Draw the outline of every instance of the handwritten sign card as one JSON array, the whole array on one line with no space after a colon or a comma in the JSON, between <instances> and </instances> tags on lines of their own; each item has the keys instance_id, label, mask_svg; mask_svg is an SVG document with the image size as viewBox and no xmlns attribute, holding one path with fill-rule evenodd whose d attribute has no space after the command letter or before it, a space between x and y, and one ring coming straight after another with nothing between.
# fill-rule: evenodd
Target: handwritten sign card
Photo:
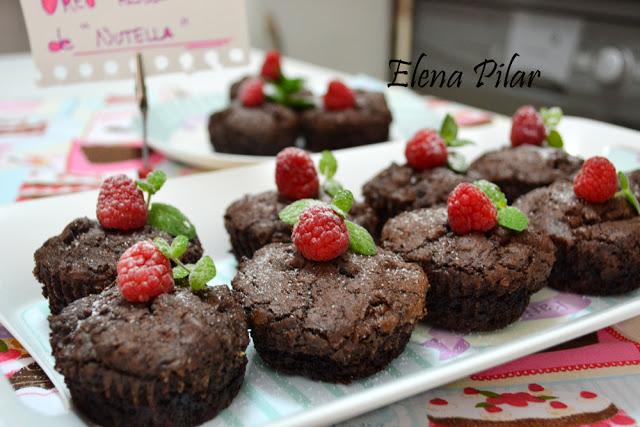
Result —
<instances>
[{"instance_id":1,"label":"handwritten sign card","mask_svg":"<svg viewBox=\"0 0 640 427\"><path fill-rule=\"evenodd\" d=\"M30 40L32 55L41 75L39 85L53 85L74 82L129 78L135 74L135 56L138 51L144 55L146 75L182 71L187 72L224 66L241 65L248 63L248 37L244 1L237 0L21 0Z\"/></svg>"}]
</instances>

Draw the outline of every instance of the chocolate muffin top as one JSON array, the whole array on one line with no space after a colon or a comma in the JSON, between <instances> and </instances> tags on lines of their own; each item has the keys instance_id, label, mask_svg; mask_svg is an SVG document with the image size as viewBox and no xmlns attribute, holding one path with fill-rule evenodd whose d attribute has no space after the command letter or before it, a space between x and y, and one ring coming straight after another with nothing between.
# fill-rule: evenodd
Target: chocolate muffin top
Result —
<instances>
[{"instance_id":1,"label":"chocolate muffin top","mask_svg":"<svg viewBox=\"0 0 640 427\"><path fill-rule=\"evenodd\" d=\"M233 100L227 109L214 113L211 118L212 121L224 121L227 127L239 130L244 129L247 134L261 133L270 134L284 128L296 129L298 125L298 118L296 113L291 109L280 104L270 102L266 102L258 107L246 107L238 100Z\"/></svg>"},{"instance_id":2,"label":"chocolate muffin top","mask_svg":"<svg viewBox=\"0 0 640 427\"><path fill-rule=\"evenodd\" d=\"M388 221L382 232L382 247L400 254L406 261L419 263L424 269L432 285L432 291L448 293L452 297L483 294L491 292L500 295L524 288L534 292L543 287L554 262L554 250L552 242L545 235L526 231L518 233L499 227L485 233L472 233L465 235L455 235L448 226L447 211L445 207L422 209L403 213Z\"/></svg>"},{"instance_id":3,"label":"chocolate muffin top","mask_svg":"<svg viewBox=\"0 0 640 427\"><path fill-rule=\"evenodd\" d=\"M577 240L590 240L603 242L619 233L623 233L627 230L640 227L640 216L626 199L622 197L615 197L604 203L599 204L586 202L575 195L572 181L563 180L555 183L548 187L537 189L518 199L515 205L529 215L531 226L548 233L553 240L566 246L572 246ZM631 185L637 197L640 197L640 170L628 175Z\"/></svg>"},{"instance_id":4,"label":"chocolate muffin top","mask_svg":"<svg viewBox=\"0 0 640 427\"><path fill-rule=\"evenodd\" d=\"M83 217L74 220L66 226L60 235L49 238L34 254L35 262L34 274L41 282L45 282L52 278L56 282L68 285L90 283L95 287L103 288L111 284L116 276L116 264L122 253L136 242L147 239L152 240L159 236L171 242L172 237L167 233L148 225L140 229L131 231L104 230L96 220ZM187 263L194 263L202 256L203 252L200 242L197 238L190 242L187 252L183 255L182 260Z\"/></svg>"},{"instance_id":5,"label":"chocolate muffin top","mask_svg":"<svg viewBox=\"0 0 640 427\"><path fill-rule=\"evenodd\" d=\"M192 381L194 388L207 389L209 376L204 374L216 369L223 384L229 380L225 375L237 366L243 366L246 360L244 351L248 344L247 326L244 315L231 290L223 286L208 289L196 295L186 288L176 288L173 292L161 295L147 303L130 303L122 297L117 286L112 286L101 293L88 296L73 302L58 315L50 315L51 341L57 369L65 375L71 375L79 370L86 373L93 367L134 378L165 382L171 379L179 382Z\"/></svg>"},{"instance_id":6,"label":"chocolate muffin top","mask_svg":"<svg viewBox=\"0 0 640 427\"><path fill-rule=\"evenodd\" d=\"M229 205L224 216L225 226L229 233L234 235L241 233L252 241L246 243L254 247L260 247L270 243L291 241L291 227L280 220L278 215L280 211L292 202L281 197L276 190L251 195L247 195ZM350 211L350 219L370 231L374 233L378 225L378 219L373 209L364 203L356 201ZM328 196L322 194L321 199L327 200Z\"/></svg>"},{"instance_id":7,"label":"chocolate muffin top","mask_svg":"<svg viewBox=\"0 0 640 427\"><path fill-rule=\"evenodd\" d=\"M264 247L256 252L253 258L242 263L232 283L233 287L241 296L242 303L248 315L250 327L258 329L270 325L270 346L293 352L331 358L339 362L348 363L352 355L361 353L366 350L359 348L363 340L380 338L408 325L414 325L425 313L425 297L428 287L427 279L419 266L403 262L399 256L379 248L377 255L369 257L347 252L331 262L318 263L305 259L292 244L275 243Z\"/></svg>"},{"instance_id":8,"label":"chocolate muffin top","mask_svg":"<svg viewBox=\"0 0 640 427\"><path fill-rule=\"evenodd\" d=\"M383 93L363 90L354 90L355 100L355 104L354 108L348 108L343 110L331 111L321 108L315 108L304 111L302 114L303 125L311 125L326 129L331 129L335 127L347 124L353 126L371 124L371 122L380 121L390 125L392 117Z\"/></svg>"},{"instance_id":9,"label":"chocolate muffin top","mask_svg":"<svg viewBox=\"0 0 640 427\"><path fill-rule=\"evenodd\" d=\"M486 179L500 186L510 200L514 200L521 195L536 188L548 185L559 179L568 178L578 171L583 163L582 159L570 155L563 150L547 147L543 147L526 144L516 147L506 147L499 150L486 153L472 163L467 173L472 179Z\"/></svg>"},{"instance_id":10,"label":"chocolate muffin top","mask_svg":"<svg viewBox=\"0 0 640 427\"><path fill-rule=\"evenodd\" d=\"M367 203L378 211L386 211L390 218L403 211L430 207L445 203L450 193L458 184L469 181L467 177L444 167L439 167L422 171L417 171L407 165L399 165L394 163L363 185L363 194Z\"/></svg>"}]
</instances>

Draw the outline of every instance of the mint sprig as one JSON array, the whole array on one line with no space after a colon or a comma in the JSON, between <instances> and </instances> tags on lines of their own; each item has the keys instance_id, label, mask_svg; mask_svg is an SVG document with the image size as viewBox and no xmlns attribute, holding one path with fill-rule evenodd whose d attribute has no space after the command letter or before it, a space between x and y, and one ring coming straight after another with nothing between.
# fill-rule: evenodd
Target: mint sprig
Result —
<instances>
[{"instance_id":1,"label":"mint sprig","mask_svg":"<svg viewBox=\"0 0 640 427\"><path fill-rule=\"evenodd\" d=\"M287 224L291 226L295 225L303 211L309 207L315 205L324 204L320 201L315 199L301 199L294 202L287 206L282 210L278 214L280 220Z\"/></svg>"},{"instance_id":2,"label":"mint sprig","mask_svg":"<svg viewBox=\"0 0 640 427\"><path fill-rule=\"evenodd\" d=\"M470 140L458 138L458 132L459 128L455 120L452 115L448 114L447 113L441 125L439 133L445 142L447 147L459 147L467 145L471 145L475 143Z\"/></svg>"},{"instance_id":3,"label":"mint sprig","mask_svg":"<svg viewBox=\"0 0 640 427\"><path fill-rule=\"evenodd\" d=\"M323 202L313 199L301 199L289 205L279 212L279 218L288 225L295 226L304 210L315 205L323 205L331 207L337 214L344 218L349 236L349 249L354 253L369 256L374 256L377 252L377 248L373 239L369 232L364 228L346 219L350 210L353 206L354 200L353 194L348 190L342 189L336 193L329 205Z\"/></svg>"},{"instance_id":4,"label":"mint sprig","mask_svg":"<svg viewBox=\"0 0 640 427\"><path fill-rule=\"evenodd\" d=\"M498 223L503 227L519 232L526 230L529 224L528 218L522 211L515 207L509 206L498 210Z\"/></svg>"},{"instance_id":5,"label":"mint sprig","mask_svg":"<svg viewBox=\"0 0 640 427\"><path fill-rule=\"evenodd\" d=\"M563 116L563 111L558 107L547 108L543 107L539 112L544 124L546 131L546 135L545 139L550 147L560 149L564 147L563 139L560 133L556 129Z\"/></svg>"},{"instance_id":6,"label":"mint sprig","mask_svg":"<svg viewBox=\"0 0 640 427\"><path fill-rule=\"evenodd\" d=\"M439 131L439 135L444 139L445 145L449 148L454 148L474 144L474 142L467 139L459 139L458 134L459 128L455 120L452 115L446 114ZM458 153L448 149L448 167L456 172L462 173L466 171L468 167L465 157Z\"/></svg>"},{"instance_id":7,"label":"mint sprig","mask_svg":"<svg viewBox=\"0 0 640 427\"><path fill-rule=\"evenodd\" d=\"M474 185L481 189L489 198L497 209L501 209L507 207L508 204L506 196L497 185L493 183L486 180L478 180L474 182Z\"/></svg>"},{"instance_id":8,"label":"mint sprig","mask_svg":"<svg viewBox=\"0 0 640 427\"><path fill-rule=\"evenodd\" d=\"M315 106L313 99L308 96L300 94L300 92L304 87L304 80L300 78L294 78L290 79L281 74L277 81L273 82L266 82L264 90L266 98L270 101L289 107L297 109L307 109Z\"/></svg>"},{"instance_id":9,"label":"mint sprig","mask_svg":"<svg viewBox=\"0 0 640 427\"><path fill-rule=\"evenodd\" d=\"M195 227L185 215L178 209L173 206L166 204L157 202L152 204L148 212L148 218L147 220L149 224L174 236L184 235L190 240L194 239L197 235Z\"/></svg>"},{"instance_id":10,"label":"mint sprig","mask_svg":"<svg viewBox=\"0 0 640 427\"><path fill-rule=\"evenodd\" d=\"M621 190L615 195L625 197L630 204L634 207L640 215L640 204L638 200L633 192L630 187L630 184L628 178L624 172L618 171L618 178Z\"/></svg>"},{"instance_id":11,"label":"mint sprig","mask_svg":"<svg viewBox=\"0 0 640 427\"><path fill-rule=\"evenodd\" d=\"M354 253L369 256L373 256L377 254L377 249L374 240L368 231L363 227L346 219L346 224L349 236L349 249Z\"/></svg>"},{"instance_id":12,"label":"mint sprig","mask_svg":"<svg viewBox=\"0 0 640 427\"><path fill-rule=\"evenodd\" d=\"M155 194L162 188L166 181L167 177L165 173L159 170L155 170L150 173L144 180L138 180L136 181L138 188L147 194L146 203L147 208L149 208L151 200L151 197Z\"/></svg>"},{"instance_id":13,"label":"mint sprig","mask_svg":"<svg viewBox=\"0 0 640 427\"><path fill-rule=\"evenodd\" d=\"M323 190L331 197L334 197L341 191L345 188L336 180L334 178L338 168L337 160L331 151L325 149L322 153L318 165L319 174L324 177L324 181L322 185Z\"/></svg>"},{"instance_id":14,"label":"mint sprig","mask_svg":"<svg viewBox=\"0 0 640 427\"><path fill-rule=\"evenodd\" d=\"M477 187L489 198L497 210L497 216L498 224L503 227L514 231L521 232L527 229L529 222L528 218L522 211L515 207L508 205L506 196L497 185L486 180L479 180L472 183Z\"/></svg>"},{"instance_id":15,"label":"mint sprig","mask_svg":"<svg viewBox=\"0 0 640 427\"><path fill-rule=\"evenodd\" d=\"M194 264L185 264L181 262L180 257L187 251L189 239L183 235L179 235L172 241L171 246L165 239L158 237L154 239L154 244L162 253L167 258L177 265L173 269L173 276L174 280L181 280L188 278L189 285L193 291L200 291L204 289L209 281L215 277L216 273L216 267L210 256L204 256Z\"/></svg>"}]
</instances>

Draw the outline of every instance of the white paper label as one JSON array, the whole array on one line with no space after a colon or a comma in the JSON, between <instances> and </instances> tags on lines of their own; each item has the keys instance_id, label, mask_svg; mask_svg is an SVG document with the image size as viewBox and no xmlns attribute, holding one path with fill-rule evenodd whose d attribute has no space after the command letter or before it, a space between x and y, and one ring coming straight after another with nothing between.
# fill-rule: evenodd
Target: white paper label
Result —
<instances>
[{"instance_id":1,"label":"white paper label","mask_svg":"<svg viewBox=\"0 0 640 427\"><path fill-rule=\"evenodd\" d=\"M53 85L71 82L129 78L135 74L135 56L137 52L143 53L146 75L169 72L192 71L234 65L242 65L248 63L249 45L244 1L238 0L21 0L30 40L31 50L35 63L41 74L39 85Z\"/></svg>"},{"instance_id":2,"label":"white paper label","mask_svg":"<svg viewBox=\"0 0 640 427\"><path fill-rule=\"evenodd\" d=\"M559 83L566 83L570 75L572 58L579 43L582 24L580 20L574 18L549 16L518 12L512 15L509 29L507 47L504 57L509 58L515 53L519 53L518 64L521 68L531 70L541 70L542 78Z\"/></svg>"}]
</instances>

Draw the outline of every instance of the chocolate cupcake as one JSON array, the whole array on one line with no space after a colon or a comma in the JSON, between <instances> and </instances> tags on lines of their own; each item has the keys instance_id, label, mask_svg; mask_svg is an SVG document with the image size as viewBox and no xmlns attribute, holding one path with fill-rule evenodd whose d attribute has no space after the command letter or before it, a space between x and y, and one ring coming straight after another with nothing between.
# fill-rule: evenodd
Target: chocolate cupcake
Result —
<instances>
[{"instance_id":1,"label":"chocolate cupcake","mask_svg":"<svg viewBox=\"0 0 640 427\"><path fill-rule=\"evenodd\" d=\"M217 112L210 116L208 127L211 143L217 152L250 155L274 155L286 147L295 145L299 132L299 121L298 116L292 109L276 103L266 102L259 106L253 107L246 107L240 101L236 100L225 110Z\"/></svg>"},{"instance_id":2,"label":"chocolate cupcake","mask_svg":"<svg viewBox=\"0 0 640 427\"><path fill-rule=\"evenodd\" d=\"M577 197L574 192L573 183L569 181L559 181L549 187L535 190L520 198L515 204L529 215L532 227L545 234L549 235L555 245L556 260L549 278L549 285L559 290L592 295L606 295L621 294L636 289L640 286L640 217L633 207L622 197L615 197L603 203L591 203ZM637 197L640 197L640 170L630 174L631 187Z\"/></svg>"},{"instance_id":3,"label":"chocolate cupcake","mask_svg":"<svg viewBox=\"0 0 640 427\"><path fill-rule=\"evenodd\" d=\"M505 193L510 202L534 189L552 184L556 180L569 178L577 172L583 163L582 159L569 155L564 150L527 144L514 147L508 147L484 154L470 165L467 174L473 179L485 179L498 185Z\"/></svg>"},{"instance_id":4,"label":"chocolate cupcake","mask_svg":"<svg viewBox=\"0 0 640 427\"><path fill-rule=\"evenodd\" d=\"M229 235L233 254L239 261L245 258L251 258L256 250L270 243L291 242L291 227L280 220L277 214L292 202L279 195L275 190L252 195L247 195L231 204L225 212L224 219L225 227ZM349 214L351 220L374 234L378 226L378 219L373 209L364 203L360 202L354 204ZM325 195L322 199L331 199Z\"/></svg>"},{"instance_id":5,"label":"chocolate cupcake","mask_svg":"<svg viewBox=\"0 0 640 427\"><path fill-rule=\"evenodd\" d=\"M284 373L306 376L317 380L345 383L374 374L382 369L403 351L416 323L425 313L424 297L428 287L427 279L418 266L406 263L391 252L380 250L373 256L364 256L347 252L330 261L324 262L310 261L301 255L293 244L275 243L266 246L257 251L252 259L242 262L232 283L246 311L254 345L259 354L270 366Z\"/></svg>"},{"instance_id":6,"label":"chocolate cupcake","mask_svg":"<svg viewBox=\"0 0 640 427\"><path fill-rule=\"evenodd\" d=\"M171 241L171 236L167 233L149 225L130 231L106 230L97 221L86 218L77 218L66 226L62 233L47 240L34 254L35 263L34 276L43 285L42 294L48 299L51 313L56 314L73 301L91 294L98 293L113 283L116 277L116 263L121 254L134 243L143 240L152 240L158 236ZM188 250L182 257L183 262L192 263L198 260L203 252L199 239L195 238L189 244Z\"/></svg>"},{"instance_id":7,"label":"chocolate cupcake","mask_svg":"<svg viewBox=\"0 0 640 427\"><path fill-rule=\"evenodd\" d=\"M217 287L195 294L183 287L159 296L148 303L136 304L126 301L120 294L117 286L111 286L101 293L88 296L73 302L59 314L50 317L51 334L50 339L57 370L64 376L75 406L92 421L104 425L158 425L171 426L200 424L212 418L230 403L242 386L247 360L244 352L248 344L247 326L242 310L231 291L225 287Z\"/></svg>"},{"instance_id":8,"label":"chocolate cupcake","mask_svg":"<svg viewBox=\"0 0 640 427\"><path fill-rule=\"evenodd\" d=\"M301 123L302 132L306 142L305 148L311 151L333 150L387 141L389 137L389 129L392 117L383 93L360 90L355 90L352 95L354 100L347 106L342 106L338 109L328 108L325 94L325 107L312 109L302 112Z\"/></svg>"},{"instance_id":9,"label":"chocolate cupcake","mask_svg":"<svg viewBox=\"0 0 640 427\"><path fill-rule=\"evenodd\" d=\"M470 181L465 175L457 173L445 167L438 167L419 171L407 165L399 165L394 163L364 184L362 191L366 202L375 210L379 217L381 226L389 219L405 211L431 207L446 203L449 193L460 183Z\"/></svg>"},{"instance_id":10,"label":"chocolate cupcake","mask_svg":"<svg viewBox=\"0 0 640 427\"><path fill-rule=\"evenodd\" d=\"M544 287L554 261L553 243L545 235L526 231L518 233L498 226L484 233L474 232L464 235L454 234L448 223L447 208L441 207L405 212L388 221L382 230L382 246L400 255L405 261L419 264L427 275L430 286L426 299L428 310L426 320L435 326L453 331L489 331L504 327L518 319L526 308L531 294Z\"/></svg>"}]
</instances>

